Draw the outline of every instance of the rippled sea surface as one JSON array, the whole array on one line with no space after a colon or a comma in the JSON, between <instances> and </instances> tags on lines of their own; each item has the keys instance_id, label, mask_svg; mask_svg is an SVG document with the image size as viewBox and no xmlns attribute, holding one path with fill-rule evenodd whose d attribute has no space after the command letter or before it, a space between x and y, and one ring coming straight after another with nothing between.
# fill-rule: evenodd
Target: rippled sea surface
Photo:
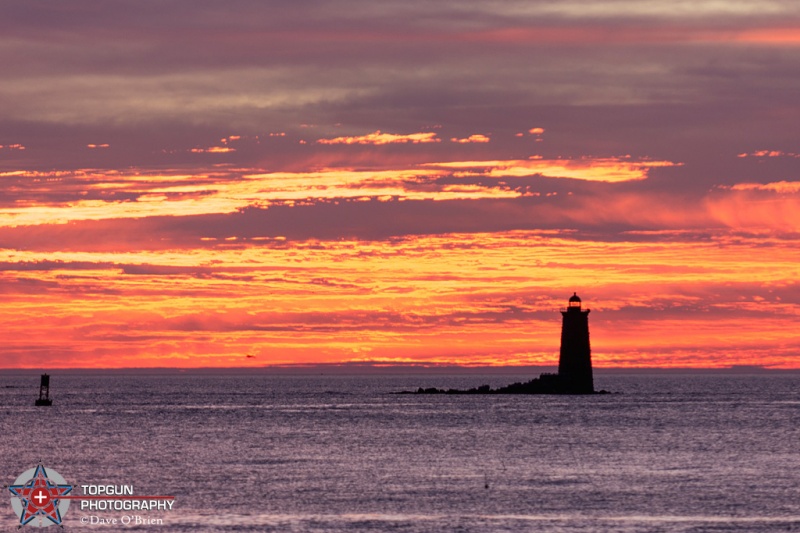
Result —
<instances>
[{"instance_id":1,"label":"rippled sea surface","mask_svg":"<svg viewBox=\"0 0 800 533\"><path fill-rule=\"evenodd\" d=\"M33 408L38 376L0 375L0 412L4 485L41 461L74 484L130 484L137 494L176 495L173 512L82 512L75 501L63 520L67 530L228 531L616 531L623 532L800 531L800 376L650 375L597 375L595 386L622 393L587 397L531 396L416 396L391 393L420 386L469 387L485 384L502 385L532 376L393 376L145 375L54 375L50 384L55 401L53 408ZM134 514L163 520L163 524L134 527L83 526L79 520L92 514L105 518ZM0 505L0 528L11 531L18 522L9 504Z\"/></svg>"}]
</instances>

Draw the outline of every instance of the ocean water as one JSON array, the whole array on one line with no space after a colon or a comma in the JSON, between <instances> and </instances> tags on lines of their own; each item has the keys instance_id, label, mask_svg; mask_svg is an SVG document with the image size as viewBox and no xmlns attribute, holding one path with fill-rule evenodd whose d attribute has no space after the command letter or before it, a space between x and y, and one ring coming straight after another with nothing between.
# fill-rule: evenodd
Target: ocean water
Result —
<instances>
[{"instance_id":1,"label":"ocean water","mask_svg":"<svg viewBox=\"0 0 800 533\"><path fill-rule=\"evenodd\" d=\"M133 485L136 494L175 495L174 510L158 512L84 511L75 500L63 519L67 531L349 531L372 532L482 531L635 532L800 531L800 375L597 375L595 386L622 393L587 397L531 396L434 396L396 395L391 392L423 386L451 387L498 386L532 376L423 376L239 375L55 375L52 379L53 408L33 408L38 376L0 375L0 417L2 429L2 474L6 485L40 461L72 484ZM163 520L160 525L82 525L93 515L104 519L133 515ZM11 532L18 523L9 503L0 506L0 529Z\"/></svg>"}]
</instances>

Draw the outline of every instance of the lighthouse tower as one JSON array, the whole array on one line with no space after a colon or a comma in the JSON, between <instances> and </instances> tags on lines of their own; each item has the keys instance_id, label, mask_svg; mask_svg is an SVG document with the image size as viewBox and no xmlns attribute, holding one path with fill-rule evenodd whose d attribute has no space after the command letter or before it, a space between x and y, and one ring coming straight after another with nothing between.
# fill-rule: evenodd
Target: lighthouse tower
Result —
<instances>
[{"instance_id":1,"label":"lighthouse tower","mask_svg":"<svg viewBox=\"0 0 800 533\"><path fill-rule=\"evenodd\" d=\"M576 394L594 393L588 322L589 309L583 310L581 306L581 300L575 292L569 299L568 307L561 311L563 317L560 354L558 375L567 393Z\"/></svg>"}]
</instances>

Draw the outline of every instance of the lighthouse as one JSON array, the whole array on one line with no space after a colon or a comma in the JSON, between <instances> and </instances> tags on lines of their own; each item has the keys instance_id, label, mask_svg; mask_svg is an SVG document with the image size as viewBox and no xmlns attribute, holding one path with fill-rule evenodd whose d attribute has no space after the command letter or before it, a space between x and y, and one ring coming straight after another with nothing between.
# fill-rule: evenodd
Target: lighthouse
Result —
<instances>
[{"instance_id":1,"label":"lighthouse","mask_svg":"<svg viewBox=\"0 0 800 533\"><path fill-rule=\"evenodd\" d=\"M561 311L563 317L558 375L566 393L571 394L589 394L594 393L588 322L589 309L583 310L581 304L581 300L575 292L569 299L568 307Z\"/></svg>"},{"instance_id":2,"label":"lighthouse","mask_svg":"<svg viewBox=\"0 0 800 533\"><path fill-rule=\"evenodd\" d=\"M575 293L569 299L567 308L560 310L563 318L558 374L545 373L524 383L520 382L493 389L488 384L475 388L462 390L450 388L418 388L416 392L402 392L417 394L559 394L570 395L609 394L606 390L594 391L588 323L589 309L582 309L581 299Z\"/></svg>"}]
</instances>

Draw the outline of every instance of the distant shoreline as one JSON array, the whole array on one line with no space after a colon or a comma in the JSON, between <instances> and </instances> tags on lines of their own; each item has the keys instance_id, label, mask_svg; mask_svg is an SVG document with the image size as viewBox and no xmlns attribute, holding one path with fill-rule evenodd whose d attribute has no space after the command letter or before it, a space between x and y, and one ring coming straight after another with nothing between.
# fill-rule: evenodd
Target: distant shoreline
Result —
<instances>
[{"instance_id":1,"label":"distant shoreline","mask_svg":"<svg viewBox=\"0 0 800 533\"><path fill-rule=\"evenodd\" d=\"M402 365L394 365L362 363L347 363L343 364L285 365L250 367L147 368L76 368L62 369L49 367L0 369L0 375L31 375L46 372L53 374L113 374L136 375L199 375L220 374L227 375L250 374L275 375L513 375L531 375L555 371L556 367L540 366L469 366L412 364ZM785 375L800 374L800 369L774 369L757 366L742 365L725 368L665 368L651 367L631 368L609 367L594 367L594 375L679 375L692 374L709 375Z\"/></svg>"}]
</instances>

